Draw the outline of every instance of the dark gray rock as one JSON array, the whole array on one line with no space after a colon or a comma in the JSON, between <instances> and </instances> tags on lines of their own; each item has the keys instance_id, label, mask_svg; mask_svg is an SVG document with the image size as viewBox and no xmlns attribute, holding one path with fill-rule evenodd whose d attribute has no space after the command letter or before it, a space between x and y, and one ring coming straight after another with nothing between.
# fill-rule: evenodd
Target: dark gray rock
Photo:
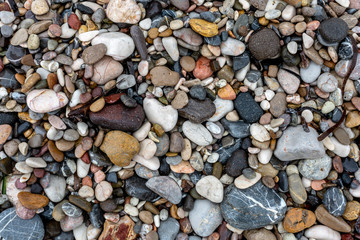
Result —
<instances>
[{"instance_id":1,"label":"dark gray rock","mask_svg":"<svg viewBox=\"0 0 360 240\"><path fill-rule=\"evenodd\" d=\"M200 85L196 85L192 87L191 86L190 93L189 91L191 97L198 100L205 100L206 98L206 91L204 87Z\"/></svg>"},{"instance_id":2,"label":"dark gray rock","mask_svg":"<svg viewBox=\"0 0 360 240\"><path fill-rule=\"evenodd\" d=\"M43 224L41 219L37 214L31 219L26 220L22 219L17 216L15 208L6 209L6 210L0 213L0 236L7 240L42 240L45 233Z\"/></svg>"},{"instance_id":3,"label":"dark gray rock","mask_svg":"<svg viewBox=\"0 0 360 240\"><path fill-rule=\"evenodd\" d=\"M128 195L131 196L138 198L141 200L150 201L152 201L158 198L158 195L149 189L145 184L146 184L146 180L137 176L133 176L130 178L126 179L125 186L125 190Z\"/></svg>"},{"instance_id":4,"label":"dark gray rock","mask_svg":"<svg viewBox=\"0 0 360 240\"><path fill-rule=\"evenodd\" d=\"M62 206L61 205L63 211L67 216L72 217L78 217L82 215L82 210L71 203L69 202L64 203Z\"/></svg>"},{"instance_id":5,"label":"dark gray rock","mask_svg":"<svg viewBox=\"0 0 360 240\"><path fill-rule=\"evenodd\" d=\"M215 152L219 154L219 158L218 161L223 164L226 163L226 162L235 150L239 149L241 145L241 139L237 139L235 142L235 144L229 147L224 147L222 146Z\"/></svg>"},{"instance_id":6,"label":"dark gray rock","mask_svg":"<svg viewBox=\"0 0 360 240\"><path fill-rule=\"evenodd\" d=\"M143 60L146 60L148 55L147 51L146 42L142 31L137 25L133 25L130 29L130 33L132 38L133 39L137 50Z\"/></svg>"},{"instance_id":7,"label":"dark gray rock","mask_svg":"<svg viewBox=\"0 0 360 240\"><path fill-rule=\"evenodd\" d=\"M280 51L280 40L276 33L272 30L267 28L264 28L251 36L249 40L249 49L253 56L258 60L270 59L275 57L279 55Z\"/></svg>"},{"instance_id":8,"label":"dark gray rock","mask_svg":"<svg viewBox=\"0 0 360 240\"><path fill-rule=\"evenodd\" d=\"M4 70L0 72L0 85L6 88L16 89L21 87L19 83L15 78L15 71L14 71L9 68L5 68L6 69L2 69Z\"/></svg>"},{"instance_id":9,"label":"dark gray rock","mask_svg":"<svg viewBox=\"0 0 360 240\"><path fill-rule=\"evenodd\" d=\"M348 27L345 21L340 18L331 18L322 22L319 27L319 32L321 36L324 41L330 44L339 42L344 39L347 35L348 31Z\"/></svg>"},{"instance_id":10,"label":"dark gray rock","mask_svg":"<svg viewBox=\"0 0 360 240\"><path fill-rule=\"evenodd\" d=\"M226 172L229 176L236 177L241 175L243 170L244 169L248 167L248 158L247 154L244 150L240 149L241 150L238 149L233 152L231 156L228 160L225 168Z\"/></svg>"},{"instance_id":11,"label":"dark gray rock","mask_svg":"<svg viewBox=\"0 0 360 240\"><path fill-rule=\"evenodd\" d=\"M10 62L12 64L15 66L21 66L21 59L25 56L26 52L25 48L18 46L9 45L9 46L6 52L6 56Z\"/></svg>"},{"instance_id":12,"label":"dark gray rock","mask_svg":"<svg viewBox=\"0 0 360 240\"><path fill-rule=\"evenodd\" d=\"M167 176L156 176L158 177L153 177L147 181L145 185L151 190L157 194L171 202L171 203L176 204L180 203L182 196L181 190L178 184L171 178Z\"/></svg>"},{"instance_id":13,"label":"dark gray rock","mask_svg":"<svg viewBox=\"0 0 360 240\"><path fill-rule=\"evenodd\" d=\"M250 124L243 121L228 121L227 119L223 118L221 121L221 123L226 130L235 138L244 138L250 135Z\"/></svg>"},{"instance_id":14,"label":"dark gray rock","mask_svg":"<svg viewBox=\"0 0 360 240\"><path fill-rule=\"evenodd\" d=\"M201 123L205 121L209 118L213 116L216 111L216 109L215 105L210 99L206 99L203 101L196 100L191 98L189 98L188 104L183 108L178 110L179 116L186 118L195 123Z\"/></svg>"},{"instance_id":15,"label":"dark gray rock","mask_svg":"<svg viewBox=\"0 0 360 240\"><path fill-rule=\"evenodd\" d=\"M0 124L7 124L11 125L15 123L16 122L18 118L16 113L8 113L0 112ZM1 82L0 84L1 86Z\"/></svg>"},{"instance_id":16,"label":"dark gray rock","mask_svg":"<svg viewBox=\"0 0 360 240\"><path fill-rule=\"evenodd\" d=\"M346 205L347 202L345 197L341 190L336 187L332 187L327 189L324 195L323 199L323 203L325 207L328 211L331 214L336 217L343 215L344 211L345 211Z\"/></svg>"},{"instance_id":17,"label":"dark gray rock","mask_svg":"<svg viewBox=\"0 0 360 240\"><path fill-rule=\"evenodd\" d=\"M257 122L263 114L263 111L259 105L255 101L251 94L247 92L243 93L239 93L235 101L235 108L237 111L239 115L245 122L252 123Z\"/></svg>"},{"instance_id":18,"label":"dark gray rock","mask_svg":"<svg viewBox=\"0 0 360 240\"><path fill-rule=\"evenodd\" d=\"M267 187L260 181L247 189L238 189L233 184L226 188L223 201L220 205L222 214L226 222L235 228L247 230L250 229L254 229L278 223L284 218L287 207L285 202L274 190Z\"/></svg>"}]
</instances>

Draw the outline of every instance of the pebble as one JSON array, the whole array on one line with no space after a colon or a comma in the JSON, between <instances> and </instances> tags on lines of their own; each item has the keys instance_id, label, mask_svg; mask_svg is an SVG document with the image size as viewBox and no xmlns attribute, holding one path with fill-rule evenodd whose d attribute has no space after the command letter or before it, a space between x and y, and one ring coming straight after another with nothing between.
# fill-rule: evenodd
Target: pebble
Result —
<instances>
[{"instance_id":1,"label":"pebble","mask_svg":"<svg viewBox=\"0 0 360 240\"><path fill-rule=\"evenodd\" d=\"M169 177L163 176L157 176L159 177L154 177L150 179L146 182L146 186L153 191L159 195L170 201L170 202L174 204L178 204L181 200L182 196L181 195L181 191L179 187L175 181Z\"/></svg>"},{"instance_id":2,"label":"pebble","mask_svg":"<svg viewBox=\"0 0 360 240\"><path fill-rule=\"evenodd\" d=\"M341 190L335 187L330 187L332 188L328 188L324 195L323 202L323 203L325 207L328 211L331 214L336 217L343 215L346 205L347 201L346 201L345 197L341 191Z\"/></svg>"},{"instance_id":3,"label":"pebble","mask_svg":"<svg viewBox=\"0 0 360 240\"><path fill-rule=\"evenodd\" d=\"M211 201L215 203L218 203L222 202L223 198L223 188L222 184L216 177L212 176L206 176L199 180L196 185L196 191L202 196Z\"/></svg>"},{"instance_id":4,"label":"pebble","mask_svg":"<svg viewBox=\"0 0 360 240\"><path fill-rule=\"evenodd\" d=\"M305 231L305 236L309 238L313 238L321 240L326 240L324 239L333 240L337 240L341 239L341 237L339 233L335 231L328 227L321 225L316 225L310 228Z\"/></svg>"},{"instance_id":5,"label":"pebble","mask_svg":"<svg viewBox=\"0 0 360 240\"><path fill-rule=\"evenodd\" d=\"M185 121L183 124L183 131L185 136L191 141L200 146L205 146L210 144L213 140L212 136L210 133L203 125L199 124L193 123L190 121Z\"/></svg>"}]
</instances>

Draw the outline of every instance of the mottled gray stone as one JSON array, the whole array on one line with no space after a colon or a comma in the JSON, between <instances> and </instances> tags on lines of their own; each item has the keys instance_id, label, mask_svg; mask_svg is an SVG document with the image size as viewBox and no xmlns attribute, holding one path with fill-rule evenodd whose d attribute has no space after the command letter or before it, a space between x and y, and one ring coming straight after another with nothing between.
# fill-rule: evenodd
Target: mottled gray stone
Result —
<instances>
[{"instance_id":1,"label":"mottled gray stone","mask_svg":"<svg viewBox=\"0 0 360 240\"><path fill-rule=\"evenodd\" d=\"M181 190L177 183L171 178L167 176L156 176L158 177L153 177L146 182L146 186L151 190L169 201L174 204L176 204L180 203L182 197Z\"/></svg>"},{"instance_id":2,"label":"mottled gray stone","mask_svg":"<svg viewBox=\"0 0 360 240\"><path fill-rule=\"evenodd\" d=\"M331 158L327 155L324 155L326 156L320 158L312 159L301 160L299 163L298 168L301 175L311 180L321 180L327 177L330 171L332 166L332 162Z\"/></svg>"},{"instance_id":3,"label":"mottled gray stone","mask_svg":"<svg viewBox=\"0 0 360 240\"><path fill-rule=\"evenodd\" d=\"M346 206L347 201L344 195L340 189L336 187L332 187L327 189L324 195L323 199L323 203L326 209L327 209L329 213L336 217L342 216L344 214Z\"/></svg>"},{"instance_id":4,"label":"mottled gray stone","mask_svg":"<svg viewBox=\"0 0 360 240\"><path fill-rule=\"evenodd\" d=\"M177 220L173 218L169 218L165 221L162 221L160 227L158 228L158 232L160 240L174 240L179 231L180 227L180 226Z\"/></svg>"},{"instance_id":5,"label":"mottled gray stone","mask_svg":"<svg viewBox=\"0 0 360 240\"><path fill-rule=\"evenodd\" d=\"M236 228L247 230L250 229L254 229L278 223L284 218L286 210L286 203L274 190L267 187L260 181L254 185L246 189L238 189L233 184L226 188L223 202L220 204L222 216L227 223Z\"/></svg>"},{"instance_id":6,"label":"mottled gray stone","mask_svg":"<svg viewBox=\"0 0 360 240\"><path fill-rule=\"evenodd\" d=\"M219 204L216 204L208 200L196 200L193 209L189 213L189 219L192 227L196 234L200 236L204 237L208 236L214 232L216 228L220 225L222 221L222 217Z\"/></svg>"},{"instance_id":7,"label":"mottled gray stone","mask_svg":"<svg viewBox=\"0 0 360 240\"><path fill-rule=\"evenodd\" d=\"M323 157L325 155L325 151L322 142L317 140L318 134L315 129L309 127L310 132L305 132L301 125L294 127L290 127L285 130L283 134L278 141L276 148L274 152L275 156L282 161L288 161L302 159L311 159Z\"/></svg>"},{"instance_id":8,"label":"mottled gray stone","mask_svg":"<svg viewBox=\"0 0 360 240\"><path fill-rule=\"evenodd\" d=\"M6 210L0 213L0 236L7 240L42 240L45 233L43 224L41 218L36 214L32 219L24 220L17 216L15 208L13 207Z\"/></svg>"}]
</instances>

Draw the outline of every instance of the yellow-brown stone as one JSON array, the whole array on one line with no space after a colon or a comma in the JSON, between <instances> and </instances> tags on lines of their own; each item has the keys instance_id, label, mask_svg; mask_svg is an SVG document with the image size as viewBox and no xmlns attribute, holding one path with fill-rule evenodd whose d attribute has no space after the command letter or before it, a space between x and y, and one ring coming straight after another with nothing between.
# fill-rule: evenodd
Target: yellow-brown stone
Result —
<instances>
[{"instance_id":1,"label":"yellow-brown stone","mask_svg":"<svg viewBox=\"0 0 360 240\"><path fill-rule=\"evenodd\" d=\"M292 233L296 233L310 227L315 224L316 220L315 214L311 211L305 209L299 208L292 208L287 212L285 217L283 221L283 226L286 231Z\"/></svg>"},{"instance_id":2,"label":"yellow-brown stone","mask_svg":"<svg viewBox=\"0 0 360 240\"><path fill-rule=\"evenodd\" d=\"M39 194L35 194L28 192L19 192L17 196L19 200L24 207L28 209L34 210L47 206L49 202L49 200L46 196Z\"/></svg>"},{"instance_id":3,"label":"yellow-brown stone","mask_svg":"<svg viewBox=\"0 0 360 240\"><path fill-rule=\"evenodd\" d=\"M139 152L140 148L139 142L132 136L124 132L120 131L111 131L106 134L100 149L107 154L107 155L114 164L123 167L129 165L130 162L134 155L135 155Z\"/></svg>"},{"instance_id":4,"label":"yellow-brown stone","mask_svg":"<svg viewBox=\"0 0 360 240\"><path fill-rule=\"evenodd\" d=\"M214 23L209 22L201 19L191 19L189 22L190 25L193 30L199 34L205 37L212 37L217 35L218 33L218 26Z\"/></svg>"},{"instance_id":5,"label":"yellow-brown stone","mask_svg":"<svg viewBox=\"0 0 360 240\"><path fill-rule=\"evenodd\" d=\"M360 125L360 112L358 111L353 111L349 113L347 114L349 115L347 115L345 123L346 127L347 127L351 128L356 127Z\"/></svg>"},{"instance_id":6,"label":"yellow-brown stone","mask_svg":"<svg viewBox=\"0 0 360 240\"><path fill-rule=\"evenodd\" d=\"M346 206L345 211L343 215L343 218L346 220L350 221L355 220L359 217L360 211L360 203L357 201L351 201L346 204Z\"/></svg>"},{"instance_id":7,"label":"yellow-brown stone","mask_svg":"<svg viewBox=\"0 0 360 240\"><path fill-rule=\"evenodd\" d=\"M12 131L12 127L10 125L6 124L2 124L1 126L0 124L0 144L4 144L10 135Z\"/></svg>"}]
</instances>

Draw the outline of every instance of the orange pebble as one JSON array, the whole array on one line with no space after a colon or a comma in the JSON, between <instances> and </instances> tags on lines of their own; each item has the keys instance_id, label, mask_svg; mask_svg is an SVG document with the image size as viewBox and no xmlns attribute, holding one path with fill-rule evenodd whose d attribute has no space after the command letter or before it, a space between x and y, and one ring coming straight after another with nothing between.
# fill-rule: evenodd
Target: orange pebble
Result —
<instances>
[{"instance_id":1,"label":"orange pebble","mask_svg":"<svg viewBox=\"0 0 360 240\"><path fill-rule=\"evenodd\" d=\"M226 84L226 86L218 90L218 95L221 99L228 100L233 100L237 97L236 96L234 89L228 84Z\"/></svg>"},{"instance_id":2,"label":"orange pebble","mask_svg":"<svg viewBox=\"0 0 360 240\"><path fill-rule=\"evenodd\" d=\"M312 189L313 189L317 191L319 191L323 189L322 183L323 184L327 182L324 180L313 180L311 183L311 185Z\"/></svg>"},{"instance_id":3,"label":"orange pebble","mask_svg":"<svg viewBox=\"0 0 360 240\"><path fill-rule=\"evenodd\" d=\"M92 187L93 184L91 178L89 176L85 176L82 180L82 184L83 186L87 186Z\"/></svg>"}]
</instances>

